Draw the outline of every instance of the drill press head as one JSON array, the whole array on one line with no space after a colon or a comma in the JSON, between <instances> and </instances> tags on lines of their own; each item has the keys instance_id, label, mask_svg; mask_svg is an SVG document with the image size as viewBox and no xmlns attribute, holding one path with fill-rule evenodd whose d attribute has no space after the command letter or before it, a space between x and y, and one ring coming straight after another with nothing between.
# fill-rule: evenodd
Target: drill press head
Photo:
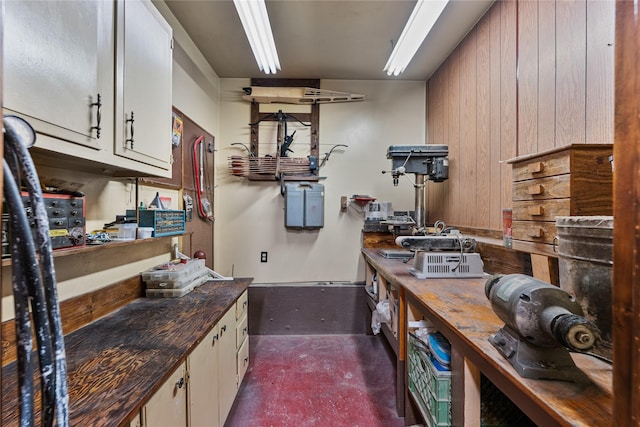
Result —
<instances>
[{"instance_id":1,"label":"drill press head","mask_svg":"<svg viewBox=\"0 0 640 427\"><path fill-rule=\"evenodd\" d=\"M424 144L422 145L394 145L389 147L387 153L387 158L392 160L392 169L391 173L394 180L394 185L397 185L398 176L408 173L427 176L429 180L436 182L442 182L448 179L448 145Z\"/></svg>"}]
</instances>

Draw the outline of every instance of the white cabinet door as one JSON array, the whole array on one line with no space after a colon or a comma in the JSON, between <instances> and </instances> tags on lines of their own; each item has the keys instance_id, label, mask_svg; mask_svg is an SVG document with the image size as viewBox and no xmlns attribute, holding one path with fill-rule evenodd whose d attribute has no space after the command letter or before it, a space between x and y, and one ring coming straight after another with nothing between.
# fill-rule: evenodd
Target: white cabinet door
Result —
<instances>
[{"instance_id":1,"label":"white cabinet door","mask_svg":"<svg viewBox=\"0 0 640 427\"><path fill-rule=\"evenodd\" d=\"M5 10L4 31L3 105L6 113L19 114L29 121L39 133L99 149L99 142L112 137L111 131L105 133L104 120L98 124L98 115L110 114L98 107L98 95L110 97L109 87L101 87L100 72L101 67L113 67L113 56L106 55L101 51L110 47L102 32L109 32L107 19L110 2L100 1L7 1L3 3ZM98 126L102 127L102 139L98 139ZM106 57L110 63L100 63ZM111 146L110 140L106 145Z\"/></svg>"},{"instance_id":2,"label":"white cabinet door","mask_svg":"<svg viewBox=\"0 0 640 427\"><path fill-rule=\"evenodd\" d=\"M237 379L238 387L242 382L249 366L249 340L247 336L238 350L237 355Z\"/></svg>"},{"instance_id":3,"label":"white cabinet door","mask_svg":"<svg viewBox=\"0 0 640 427\"><path fill-rule=\"evenodd\" d=\"M172 91L172 29L149 0L131 0L118 3L118 72L116 115L116 131L115 154L167 170L171 169Z\"/></svg>"},{"instance_id":4,"label":"white cabinet door","mask_svg":"<svg viewBox=\"0 0 640 427\"><path fill-rule=\"evenodd\" d=\"M187 389L186 366L184 362L171 376L151 398L144 407L144 427L187 427Z\"/></svg>"},{"instance_id":5,"label":"white cabinet door","mask_svg":"<svg viewBox=\"0 0 640 427\"><path fill-rule=\"evenodd\" d=\"M191 427L219 426L218 395L218 363L219 329L217 324L213 329L188 357L189 379L189 418Z\"/></svg>"},{"instance_id":6,"label":"white cabinet door","mask_svg":"<svg viewBox=\"0 0 640 427\"><path fill-rule=\"evenodd\" d=\"M129 423L128 427L142 427L142 421L139 413L138 415L133 418Z\"/></svg>"},{"instance_id":7,"label":"white cabinet door","mask_svg":"<svg viewBox=\"0 0 640 427\"><path fill-rule=\"evenodd\" d=\"M220 329L220 337L218 353L219 361L218 371L219 377L219 397L220 425L223 425L232 406L237 393L237 359L235 306L232 306L223 317L218 324Z\"/></svg>"}]
</instances>

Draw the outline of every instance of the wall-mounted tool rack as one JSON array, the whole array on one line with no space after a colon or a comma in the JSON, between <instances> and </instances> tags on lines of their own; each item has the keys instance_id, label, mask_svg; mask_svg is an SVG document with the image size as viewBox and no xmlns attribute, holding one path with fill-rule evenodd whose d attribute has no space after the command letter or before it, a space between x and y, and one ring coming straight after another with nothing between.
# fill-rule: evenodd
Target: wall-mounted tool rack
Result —
<instances>
[{"instance_id":1,"label":"wall-mounted tool rack","mask_svg":"<svg viewBox=\"0 0 640 427\"><path fill-rule=\"evenodd\" d=\"M268 158L260 159L259 128L261 122L278 122L278 117L272 113L260 113L259 103L254 100L251 102L250 133L251 137L250 144L250 154L259 161L267 161ZM310 105L310 113L296 113L295 118L302 122L310 124L310 143L309 156L318 160L319 152L319 105L315 103ZM320 84L320 80L316 79L251 79L251 86L272 87L302 87L319 88ZM318 180L318 168L313 171L310 169L303 174L299 173L292 173L286 176L286 180L293 180L300 179L308 181ZM252 173L248 175L248 180L265 180L270 181L281 177L273 174ZM304 162L308 163L308 158L295 159ZM278 141L279 147L283 141ZM295 161L294 158L289 158L290 161ZM302 175L302 178L296 178Z\"/></svg>"},{"instance_id":2,"label":"wall-mounted tool rack","mask_svg":"<svg viewBox=\"0 0 640 427\"><path fill-rule=\"evenodd\" d=\"M244 88L245 94L242 98L251 102L250 141L249 147L245 146L248 152L246 156L230 156L229 161L229 172L233 175L259 181L319 181L319 168L328 160L331 151L342 144L335 146L320 162L319 155L319 104L328 103L361 101L365 99L365 95L352 94L319 89L320 79L251 79L251 86ZM310 127L309 155L305 157L289 157L286 152L293 136L287 135L287 122L297 122ZM259 133L262 122L278 122L277 146L276 155L260 155ZM309 112L297 112L291 115L281 109L277 113L260 111L260 104L288 104L309 105Z\"/></svg>"}]
</instances>

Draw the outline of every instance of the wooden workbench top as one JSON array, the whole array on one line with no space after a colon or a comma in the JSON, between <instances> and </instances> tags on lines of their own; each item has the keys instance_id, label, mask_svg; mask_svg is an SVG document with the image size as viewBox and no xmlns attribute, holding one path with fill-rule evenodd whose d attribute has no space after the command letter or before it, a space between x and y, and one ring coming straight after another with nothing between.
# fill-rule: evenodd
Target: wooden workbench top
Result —
<instances>
[{"instance_id":1,"label":"wooden workbench top","mask_svg":"<svg viewBox=\"0 0 640 427\"><path fill-rule=\"evenodd\" d=\"M248 287L253 279L236 279L231 281L207 282L181 298L138 299L122 308L66 336L65 343L67 358L70 416L70 426L116 426L127 422L155 392L221 318ZM16 362L2 369L2 426L15 426L19 424Z\"/></svg>"},{"instance_id":2,"label":"wooden workbench top","mask_svg":"<svg viewBox=\"0 0 640 427\"><path fill-rule=\"evenodd\" d=\"M579 354L572 355L577 365L585 374L585 381L581 383L549 380L538 380L522 378L511 365L488 341L489 336L496 333L504 324L494 313L484 293L484 288L487 278L463 279L435 279L419 280L409 273L409 265L399 260L387 259L379 256L376 249L364 249L363 253L367 261L383 276L394 285L405 290L408 303L419 307L456 348L530 417L537 425L552 426L603 426L612 424L612 366L590 356Z\"/></svg>"}]
</instances>

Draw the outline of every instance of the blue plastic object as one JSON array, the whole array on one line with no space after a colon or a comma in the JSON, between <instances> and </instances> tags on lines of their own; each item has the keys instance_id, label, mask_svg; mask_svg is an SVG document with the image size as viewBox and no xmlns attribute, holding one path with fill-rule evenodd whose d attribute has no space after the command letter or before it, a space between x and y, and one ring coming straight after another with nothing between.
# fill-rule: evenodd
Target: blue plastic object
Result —
<instances>
[{"instance_id":1,"label":"blue plastic object","mask_svg":"<svg viewBox=\"0 0 640 427\"><path fill-rule=\"evenodd\" d=\"M429 347L434 358L439 364L448 369L450 365L451 361L451 345L447 339L440 333L436 331L436 333L429 334L428 339L429 343Z\"/></svg>"}]
</instances>

